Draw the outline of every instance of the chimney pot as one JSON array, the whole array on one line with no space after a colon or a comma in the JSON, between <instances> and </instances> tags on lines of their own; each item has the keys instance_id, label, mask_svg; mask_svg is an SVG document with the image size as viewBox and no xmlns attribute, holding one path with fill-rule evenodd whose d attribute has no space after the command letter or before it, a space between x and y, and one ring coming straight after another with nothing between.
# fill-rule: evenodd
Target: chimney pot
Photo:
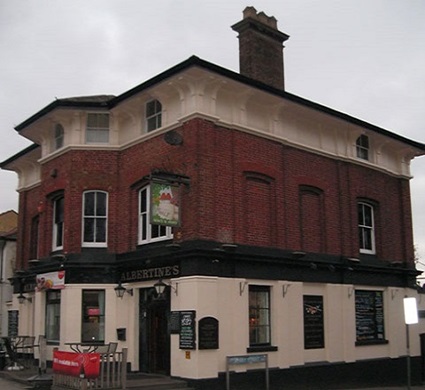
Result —
<instances>
[{"instance_id":1,"label":"chimney pot","mask_svg":"<svg viewBox=\"0 0 425 390\"><path fill-rule=\"evenodd\" d=\"M244 19L249 17L256 18L257 16L257 10L252 6L248 6L244 9L243 13L243 17Z\"/></svg>"}]
</instances>

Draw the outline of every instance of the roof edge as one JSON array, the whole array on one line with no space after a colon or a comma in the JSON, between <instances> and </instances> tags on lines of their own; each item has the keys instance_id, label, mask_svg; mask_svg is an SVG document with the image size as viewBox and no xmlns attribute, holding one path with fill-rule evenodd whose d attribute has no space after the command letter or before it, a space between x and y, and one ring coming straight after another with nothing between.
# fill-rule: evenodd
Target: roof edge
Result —
<instances>
[{"instance_id":1,"label":"roof edge","mask_svg":"<svg viewBox=\"0 0 425 390\"><path fill-rule=\"evenodd\" d=\"M65 98L57 99L21 123L15 127L15 130L19 132L33 123L45 115L57 108L64 107L70 107L75 108L79 107L86 108L108 108L108 103L116 97L112 95L97 95L93 96L70 98ZM99 97L102 96L106 98L103 100L91 100L97 96Z\"/></svg>"},{"instance_id":2,"label":"roof edge","mask_svg":"<svg viewBox=\"0 0 425 390\"><path fill-rule=\"evenodd\" d=\"M347 114L279 89L250 78L202 59L194 55L153 77L131 89L117 96L109 95L97 95L105 97L104 101L83 100L86 97L75 98L57 99L19 125L15 127L18 132L25 128L38 119L55 109L61 107L102 108L110 109L136 94L184 70L194 66L197 66L255 88L291 101L298 104L311 108L361 127L394 139L398 141L409 145L425 153L425 144L420 142L415 141Z\"/></svg>"},{"instance_id":3,"label":"roof edge","mask_svg":"<svg viewBox=\"0 0 425 390\"><path fill-rule=\"evenodd\" d=\"M31 145L12 156L2 162L0 162L0 169L7 169L7 165L8 165L16 160L21 157L40 147L40 145L34 143L34 144Z\"/></svg>"}]
</instances>

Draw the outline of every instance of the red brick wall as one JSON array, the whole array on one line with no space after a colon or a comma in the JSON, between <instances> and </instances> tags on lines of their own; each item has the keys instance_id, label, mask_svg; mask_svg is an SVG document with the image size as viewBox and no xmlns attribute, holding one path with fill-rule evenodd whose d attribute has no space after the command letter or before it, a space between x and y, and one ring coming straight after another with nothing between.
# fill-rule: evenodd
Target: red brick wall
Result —
<instances>
[{"instance_id":1,"label":"red brick wall","mask_svg":"<svg viewBox=\"0 0 425 390\"><path fill-rule=\"evenodd\" d=\"M42 165L42 186L20 194L20 242L29 242L30 219L36 214L38 202L42 200L47 204L40 216L41 236L41 256L48 256L51 250L52 224L52 204L48 199L48 195L63 189L65 196L65 233L64 252L77 253L81 251L81 239L82 193L86 190L103 190L109 193L108 238L109 252L123 253L135 250L137 245L138 191L143 184L143 177L155 169L190 176L190 187L182 187L182 225L180 230L183 240L204 239L252 245L269 246L294 250L308 250L321 248L327 253L337 255L358 256L357 219L357 198L369 199L377 204L377 255L382 260L412 261L413 255L409 184L407 180L395 178L374 170L303 151L252 135L219 127L208 121L193 119L183 124L179 130L183 137L183 146L170 146L159 136L119 152L115 151L71 151ZM300 204L300 190L303 186L315 187L320 193L321 216L317 215L318 204L311 204L312 220L322 221L320 230L311 225L306 232L310 236L320 232L321 237L303 237ZM20 250L23 259L28 260L28 251L24 244ZM57 170L56 178L51 175L53 169Z\"/></svg>"}]
</instances>

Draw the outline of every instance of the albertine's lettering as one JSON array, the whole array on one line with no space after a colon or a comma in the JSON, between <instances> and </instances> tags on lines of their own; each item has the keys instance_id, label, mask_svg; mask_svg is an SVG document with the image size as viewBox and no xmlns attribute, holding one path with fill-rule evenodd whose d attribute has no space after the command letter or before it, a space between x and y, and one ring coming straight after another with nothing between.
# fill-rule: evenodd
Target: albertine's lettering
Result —
<instances>
[{"instance_id":1,"label":"albertine's lettering","mask_svg":"<svg viewBox=\"0 0 425 390\"><path fill-rule=\"evenodd\" d=\"M145 280L165 278L166 277L178 276L180 273L180 269L179 265L168 266L151 268L142 269L122 272L121 277L121 282L141 281Z\"/></svg>"}]
</instances>

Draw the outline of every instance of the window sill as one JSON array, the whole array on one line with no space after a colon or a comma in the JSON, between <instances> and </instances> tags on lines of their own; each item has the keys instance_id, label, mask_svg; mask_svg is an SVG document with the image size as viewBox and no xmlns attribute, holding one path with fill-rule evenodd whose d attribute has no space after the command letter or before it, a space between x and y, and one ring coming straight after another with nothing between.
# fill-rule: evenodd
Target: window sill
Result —
<instances>
[{"instance_id":1,"label":"window sill","mask_svg":"<svg viewBox=\"0 0 425 390\"><path fill-rule=\"evenodd\" d=\"M382 345L387 344L390 342L387 340L367 340L363 341L357 341L355 342L355 346L360 346L377 345Z\"/></svg>"},{"instance_id":2,"label":"window sill","mask_svg":"<svg viewBox=\"0 0 425 390\"><path fill-rule=\"evenodd\" d=\"M277 346L265 345L260 345L258 346L251 346L247 348L247 353L250 353L255 352L253 353L260 352L273 352L278 350L278 348Z\"/></svg>"},{"instance_id":3,"label":"window sill","mask_svg":"<svg viewBox=\"0 0 425 390\"><path fill-rule=\"evenodd\" d=\"M82 248L93 248L97 249L99 248L103 249L101 248L106 248L108 247L106 243L98 244L82 243Z\"/></svg>"}]
</instances>

